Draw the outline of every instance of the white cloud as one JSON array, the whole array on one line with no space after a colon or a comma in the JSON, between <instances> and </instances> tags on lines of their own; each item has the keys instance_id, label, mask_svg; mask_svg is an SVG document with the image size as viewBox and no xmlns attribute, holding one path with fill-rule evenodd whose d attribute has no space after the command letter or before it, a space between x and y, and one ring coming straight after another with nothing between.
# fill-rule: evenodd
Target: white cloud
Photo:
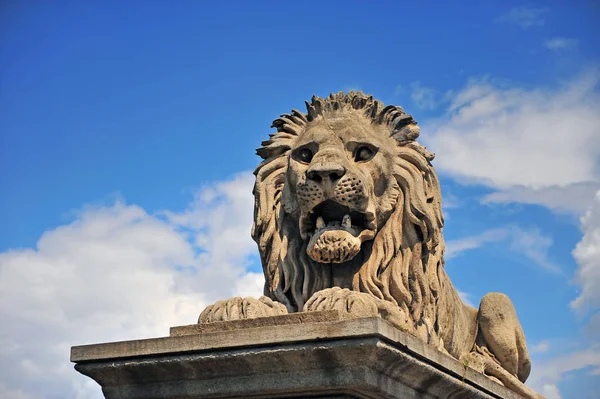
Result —
<instances>
[{"instance_id":1,"label":"white cloud","mask_svg":"<svg viewBox=\"0 0 600 399\"><path fill-rule=\"evenodd\" d=\"M443 199L442 206L444 210L457 208L461 206L461 201L457 196L452 193L449 193L445 192L443 196Z\"/></svg>"},{"instance_id":2,"label":"white cloud","mask_svg":"<svg viewBox=\"0 0 600 399\"><path fill-rule=\"evenodd\" d=\"M584 330L584 335L585 333L586 338L593 340L600 340L600 312L597 312L591 316L590 316L589 320Z\"/></svg>"},{"instance_id":3,"label":"white cloud","mask_svg":"<svg viewBox=\"0 0 600 399\"><path fill-rule=\"evenodd\" d=\"M167 335L170 326L194 323L203 307L208 303L240 293L259 295L259 273L248 273L246 267L255 248L249 238L252 214L252 175L248 173L200 191L188 211L181 213L166 212L172 219L150 215L139 207L118 202L110 206L83 209L71 224L58 227L43 234L35 248L17 249L0 253L0 316L3 321L0 331L1 358L0 397L31 398L102 398L98 385L88 378L78 374L68 360L70 345L161 336Z\"/></svg>"},{"instance_id":4,"label":"white cloud","mask_svg":"<svg viewBox=\"0 0 600 399\"><path fill-rule=\"evenodd\" d=\"M235 291L237 296L246 297L259 297L263 294L263 290L265 282L265 278L263 273L256 273L250 272L239 278L235 283Z\"/></svg>"},{"instance_id":5,"label":"white cloud","mask_svg":"<svg viewBox=\"0 0 600 399\"><path fill-rule=\"evenodd\" d=\"M584 233L583 237L574 250L573 255L579 266L576 272L574 281L581 286L581 293L575 300L571 302L571 307L576 310L582 312L591 309L598 309L600 306L600 190L596 194L594 203L587 213L581 219L581 227Z\"/></svg>"},{"instance_id":6,"label":"white cloud","mask_svg":"<svg viewBox=\"0 0 600 399\"><path fill-rule=\"evenodd\" d=\"M343 87L342 90L343 91L347 93L348 92L353 91L355 92L362 91L361 86L361 85L360 85L356 83L352 84L349 84Z\"/></svg>"},{"instance_id":7,"label":"white cloud","mask_svg":"<svg viewBox=\"0 0 600 399\"><path fill-rule=\"evenodd\" d=\"M583 334L587 333L587 346L576 350L540 361L535 362L530 380L530 384L541 391L548 398L562 398L558 389L558 383L564 379L567 374L580 370L589 369L588 374L595 376L600 375L600 344L598 340L600 336L600 315L597 311L600 305L600 190L595 195L593 204L586 214L581 218L581 225L584 235L572 253L578 264L574 282L581 286L581 291L579 296L571 302L572 309L583 314L592 311L596 312L589 319ZM532 352L536 352L536 349L545 349L545 340L532 347ZM585 391L585 387L580 388Z\"/></svg>"},{"instance_id":8,"label":"white cloud","mask_svg":"<svg viewBox=\"0 0 600 399\"><path fill-rule=\"evenodd\" d=\"M532 353L543 353L547 352L550 348L550 342L546 340L542 340L542 341L536 343L532 345L531 345L530 349Z\"/></svg>"},{"instance_id":9,"label":"white cloud","mask_svg":"<svg viewBox=\"0 0 600 399\"><path fill-rule=\"evenodd\" d=\"M545 23L544 15L549 11L544 8L538 8L521 6L519 7L514 7L507 13L498 18L496 22L503 22L517 25L523 29L527 29L533 27L543 26Z\"/></svg>"},{"instance_id":10,"label":"white cloud","mask_svg":"<svg viewBox=\"0 0 600 399\"><path fill-rule=\"evenodd\" d=\"M193 201L186 211L180 213L169 211L163 212L169 222L179 227L192 230L194 235L194 244L203 250L198 257L199 266L197 272L201 277L201 282L194 288L198 291L213 295L220 290L222 279L233 281L240 277L240 270L244 270L251 262L249 255L255 252L256 245L251 238L250 233L252 223L254 199L252 193L254 178L251 173L243 173L229 181L221 182L197 192Z\"/></svg>"},{"instance_id":11,"label":"white cloud","mask_svg":"<svg viewBox=\"0 0 600 399\"><path fill-rule=\"evenodd\" d=\"M591 368L592 372L600 366L600 345L592 343L587 347L580 349L544 360L534 362L530 376L527 382L528 385L537 390L549 398L561 398L558 385L566 374ZM584 392L586 387L581 387Z\"/></svg>"},{"instance_id":12,"label":"white cloud","mask_svg":"<svg viewBox=\"0 0 600 399\"><path fill-rule=\"evenodd\" d=\"M0 397L10 399L35 399L38 397L30 394L19 389L9 389L5 383L0 382Z\"/></svg>"},{"instance_id":13,"label":"white cloud","mask_svg":"<svg viewBox=\"0 0 600 399\"><path fill-rule=\"evenodd\" d=\"M447 222L451 217L452 209L458 208L462 206L462 202L457 196L452 194L453 193L444 192L443 197L442 206L444 218Z\"/></svg>"},{"instance_id":14,"label":"white cloud","mask_svg":"<svg viewBox=\"0 0 600 399\"><path fill-rule=\"evenodd\" d=\"M542 89L527 89L502 85L488 78L473 80L463 89L453 95L447 114L441 120L425 122L423 139L429 148L440 155L435 161L438 169L464 183L481 183L496 189L500 194L486 198L492 200L510 201L514 193L514 200L525 198L547 205L552 204L557 189L564 189L568 193L573 185L584 185L597 184L600 179L597 166L600 155L600 96L597 91L600 74L598 69L589 70L559 87ZM571 195L572 208L582 209L581 201L588 201ZM563 206L569 201L561 199L559 205Z\"/></svg>"},{"instance_id":15,"label":"white cloud","mask_svg":"<svg viewBox=\"0 0 600 399\"><path fill-rule=\"evenodd\" d=\"M446 241L446 249L444 257L447 260L452 259L465 251L478 248L487 243L500 241L506 238L507 234L507 229L492 229L476 235L453 240Z\"/></svg>"},{"instance_id":16,"label":"white cloud","mask_svg":"<svg viewBox=\"0 0 600 399\"><path fill-rule=\"evenodd\" d=\"M447 241L446 246L445 259L449 260L457 256L466 251L478 248L489 243L509 240L509 247L511 251L522 255L526 258L532 261L533 265L550 272L556 273L560 272L560 268L549 259L548 251L552 244L552 239L544 235L537 229L525 229L515 226L510 226L505 228L501 228L491 229L475 235Z\"/></svg>"},{"instance_id":17,"label":"white cloud","mask_svg":"<svg viewBox=\"0 0 600 399\"><path fill-rule=\"evenodd\" d=\"M552 238L545 236L537 229L532 229L526 230L519 228L511 228L511 238L510 249L515 252L522 254L536 265L549 272L558 273L560 272L560 268L549 259L548 251L552 245Z\"/></svg>"},{"instance_id":18,"label":"white cloud","mask_svg":"<svg viewBox=\"0 0 600 399\"><path fill-rule=\"evenodd\" d=\"M595 313L590 319L586 330L592 343L581 349L535 362L530 380L532 386L549 398L560 398L559 383L569 374L585 369L591 369L590 374L600 373L598 335L600 295L600 192L596 194L600 187L600 97L598 90L600 71L596 68L587 70L558 87L532 89L511 86L486 78L471 81L465 88L454 93L445 118L425 124L423 130L433 134L423 135L426 145L440 155L436 160L437 169L465 184L483 184L496 190L483 198L482 203L516 202L542 205L556 211L584 214L581 225L584 235L572 253L578 265L574 280L581 288L580 295L570 304L573 309L583 314ZM527 257L537 266L551 272L561 273L561 269L548 255L553 241L538 230L507 227L505 238L510 240L510 249ZM451 243L450 255L455 256L463 250L477 247L488 241L484 236L467 238ZM545 342L532 347L532 352L542 353L546 348Z\"/></svg>"},{"instance_id":19,"label":"white cloud","mask_svg":"<svg viewBox=\"0 0 600 399\"><path fill-rule=\"evenodd\" d=\"M596 182L587 182L583 183L575 183L564 186L551 186L537 189L521 186L516 186L497 191L487 195L482 199L482 203L510 203L515 202L529 204L535 204L544 206L558 212L579 215L583 214L592 205L595 193L600 189L600 183Z\"/></svg>"},{"instance_id":20,"label":"white cloud","mask_svg":"<svg viewBox=\"0 0 600 399\"><path fill-rule=\"evenodd\" d=\"M562 399L562 396L559 391L558 387L554 384L544 384L542 387L541 391L542 395L546 397L546 399Z\"/></svg>"},{"instance_id":21,"label":"white cloud","mask_svg":"<svg viewBox=\"0 0 600 399\"><path fill-rule=\"evenodd\" d=\"M418 82L414 82L410 85L411 95L411 100L418 108L423 109L434 109L438 106L438 101L436 98L436 93L434 89L428 87L422 86L420 82L416 81Z\"/></svg>"},{"instance_id":22,"label":"white cloud","mask_svg":"<svg viewBox=\"0 0 600 399\"><path fill-rule=\"evenodd\" d=\"M458 295L461 300L467 305L476 308L478 308L470 299L472 295L468 293L458 290L457 291Z\"/></svg>"},{"instance_id":23,"label":"white cloud","mask_svg":"<svg viewBox=\"0 0 600 399\"><path fill-rule=\"evenodd\" d=\"M433 110L448 100L450 94L443 95L439 94L435 89L428 87L422 85L420 81L414 81L407 86L401 85L397 85L394 93L396 96L405 95L409 95L412 102L417 108L427 110Z\"/></svg>"},{"instance_id":24,"label":"white cloud","mask_svg":"<svg viewBox=\"0 0 600 399\"><path fill-rule=\"evenodd\" d=\"M577 39L573 39L561 37L556 37L558 38L553 38L548 40L544 42L544 47L545 47L551 50L560 50L575 47L578 43Z\"/></svg>"}]
</instances>

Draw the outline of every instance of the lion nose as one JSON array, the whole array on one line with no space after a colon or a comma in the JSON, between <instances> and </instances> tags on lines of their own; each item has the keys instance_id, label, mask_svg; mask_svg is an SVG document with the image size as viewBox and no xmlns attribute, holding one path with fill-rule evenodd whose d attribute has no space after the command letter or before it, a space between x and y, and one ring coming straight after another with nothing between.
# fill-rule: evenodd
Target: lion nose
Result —
<instances>
[{"instance_id":1,"label":"lion nose","mask_svg":"<svg viewBox=\"0 0 600 399\"><path fill-rule=\"evenodd\" d=\"M324 180L330 180L334 182L340 179L346 172L346 168L343 166L336 163L319 163L309 167L307 171L307 175L308 179L313 181L320 182Z\"/></svg>"}]
</instances>

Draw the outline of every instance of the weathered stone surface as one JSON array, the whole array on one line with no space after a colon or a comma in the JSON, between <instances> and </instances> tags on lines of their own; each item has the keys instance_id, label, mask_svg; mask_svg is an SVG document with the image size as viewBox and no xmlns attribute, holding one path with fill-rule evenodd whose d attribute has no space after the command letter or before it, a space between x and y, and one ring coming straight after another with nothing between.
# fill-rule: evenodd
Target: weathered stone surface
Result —
<instances>
[{"instance_id":1,"label":"weathered stone surface","mask_svg":"<svg viewBox=\"0 0 600 399\"><path fill-rule=\"evenodd\" d=\"M274 326L278 325L325 322L330 321L337 321L341 320L341 316L339 312L335 310L326 310L328 311L300 312L268 317L262 317L250 319L243 319L228 321L188 325L184 326L171 327L170 332L170 336L177 336L211 332L228 331L249 328Z\"/></svg>"},{"instance_id":2,"label":"weathered stone surface","mask_svg":"<svg viewBox=\"0 0 600 399\"><path fill-rule=\"evenodd\" d=\"M315 96L307 106L307 114L296 110L275 120L272 126L278 130L256 152L265 160L256 168L255 217L252 235L258 245L266 279L265 296L258 298L234 298L220 301L204 310L198 319L201 324L303 311L308 312L334 309L342 312L342 318L379 316L398 328L409 333L528 398L541 398L523 384L529 375L531 363L522 328L510 299L499 293L486 294L478 309L463 304L444 270L443 220L440 188L436 172L431 163L435 156L418 143L419 129L415 120L400 107L384 105L370 96L352 92L333 94L324 100Z\"/></svg>"},{"instance_id":3,"label":"weathered stone surface","mask_svg":"<svg viewBox=\"0 0 600 399\"><path fill-rule=\"evenodd\" d=\"M409 334L400 331L378 317L337 321L327 321L336 317L335 311L315 312L314 320L276 317L267 325L245 328L230 327L236 323L215 323L221 330L152 339L72 347L71 357L77 370L99 382L107 398L131 399L136 398L234 398L244 397L267 398L453 398L495 398L518 399L518 395Z\"/></svg>"}]
</instances>

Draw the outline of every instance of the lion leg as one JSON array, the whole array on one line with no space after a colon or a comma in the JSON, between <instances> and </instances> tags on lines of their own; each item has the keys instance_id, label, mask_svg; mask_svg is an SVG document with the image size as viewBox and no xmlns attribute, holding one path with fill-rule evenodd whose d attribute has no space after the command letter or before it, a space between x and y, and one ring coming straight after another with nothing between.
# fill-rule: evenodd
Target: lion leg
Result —
<instances>
[{"instance_id":1,"label":"lion leg","mask_svg":"<svg viewBox=\"0 0 600 399\"><path fill-rule=\"evenodd\" d=\"M288 313L287 308L282 304L262 295L259 299L249 297L245 298L237 297L219 301L212 305L210 305L199 315L198 324L245 319L274 316Z\"/></svg>"},{"instance_id":2,"label":"lion leg","mask_svg":"<svg viewBox=\"0 0 600 399\"><path fill-rule=\"evenodd\" d=\"M500 293L489 293L483 297L479 308L478 319L479 331L476 344L484 351L489 351L501 366L510 374L517 377L521 382L525 382L530 373L531 365L530 357L527 349L523 330L520 324L514 307L508 296ZM502 379L498 377L503 383Z\"/></svg>"}]
</instances>

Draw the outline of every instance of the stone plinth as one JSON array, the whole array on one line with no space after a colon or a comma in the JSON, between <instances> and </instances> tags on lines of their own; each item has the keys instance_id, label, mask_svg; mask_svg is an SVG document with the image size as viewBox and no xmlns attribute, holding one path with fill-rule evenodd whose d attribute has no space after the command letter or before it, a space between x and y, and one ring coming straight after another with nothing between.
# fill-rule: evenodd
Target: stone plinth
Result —
<instances>
[{"instance_id":1,"label":"stone plinth","mask_svg":"<svg viewBox=\"0 0 600 399\"><path fill-rule=\"evenodd\" d=\"M171 399L212 398L410 398L495 398L518 399L518 395L409 335L398 330L379 318L342 320L336 311L293 314L260 319L174 327L169 337L72 347L71 356L77 371L92 378L101 385L106 398L167 398Z\"/></svg>"}]
</instances>

